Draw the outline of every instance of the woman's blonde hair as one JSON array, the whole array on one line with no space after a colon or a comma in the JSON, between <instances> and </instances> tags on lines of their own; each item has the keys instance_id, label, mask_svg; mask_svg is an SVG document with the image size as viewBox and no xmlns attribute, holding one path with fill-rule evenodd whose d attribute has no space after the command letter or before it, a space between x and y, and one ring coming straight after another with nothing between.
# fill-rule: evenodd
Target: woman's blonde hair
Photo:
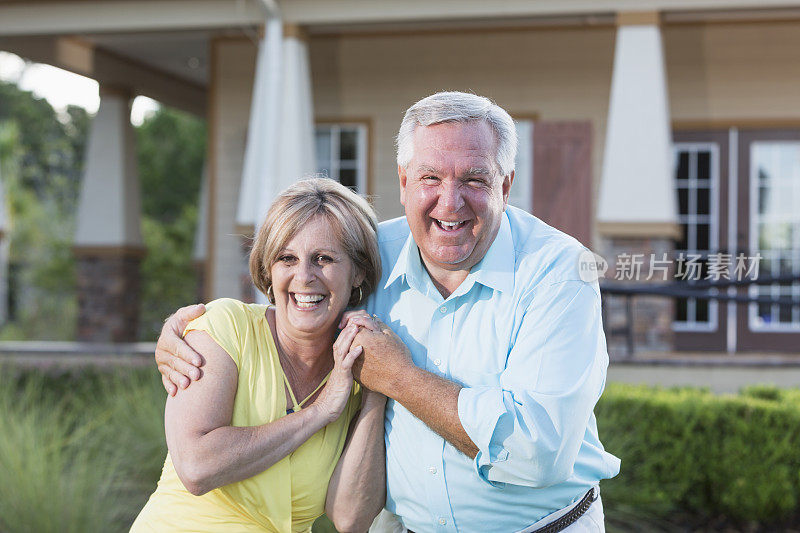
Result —
<instances>
[{"instance_id":1,"label":"woman's blonde hair","mask_svg":"<svg viewBox=\"0 0 800 533\"><path fill-rule=\"evenodd\" d=\"M381 264L377 241L377 215L366 200L348 188L329 178L312 178L298 181L279 194L270 207L265 219L257 233L249 259L250 274L256 287L272 301L272 297L268 292L272 284L271 269L280 252L308 221L318 215L324 216L333 228L347 255L357 269L364 273L364 279L359 287L360 291L353 291L348 306L358 305L374 291L381 275Z\"/></svg>"}]
</instances>

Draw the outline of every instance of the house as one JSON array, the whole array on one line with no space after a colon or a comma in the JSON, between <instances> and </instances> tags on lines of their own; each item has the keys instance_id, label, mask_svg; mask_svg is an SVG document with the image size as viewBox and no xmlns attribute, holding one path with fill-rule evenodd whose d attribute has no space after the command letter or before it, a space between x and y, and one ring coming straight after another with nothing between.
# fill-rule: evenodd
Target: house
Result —
<instances>
[{"instance_id":1,"label":"house","mask_svg":"<svg viewBox=\"0 0 800 533\"><path fill-rule=\"evenodd\" d=\"M101 84L101 105L92 127L76 240L81 296L81 334L86 339L129 340L135 301L141 246L137 181L128 111L131 99L140 94L207 118L209 134L202 237L196 252L204 267L205 298L254 296L246 278L246 242L273 195L289 182L307 173L322 172L371 196L382 220L401 215L393 141L404 110L419 98L440 90L467 90L491 97L517 119L521 145L511 202L570 233L618 268L622 256L641 255L646 270L659 257L694 256L704 278L716 254L760 256L760 275L800 277L800 2L727 0L655 0L645 3L611 0L589 2L441 0L31 0L26 2L0 1L0 49L92 77ZM647 299L636 312L643 341L655 347L721 351L797 351L800 344L800 305ZM800 298L800 282L724 290L730 293ZM95 311L109 306L122 310L117 318Z\"/></svg>"}]
</instances>

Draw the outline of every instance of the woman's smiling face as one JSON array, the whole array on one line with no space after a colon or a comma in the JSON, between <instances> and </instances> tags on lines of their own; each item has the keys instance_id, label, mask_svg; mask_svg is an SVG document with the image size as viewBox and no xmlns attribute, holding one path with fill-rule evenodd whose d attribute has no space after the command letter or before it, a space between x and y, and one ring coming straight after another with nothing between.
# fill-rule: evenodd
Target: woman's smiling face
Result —
<instances>
[{"instance_id":1,"label":"woman's smiling face","mask_svg":"<svg viewBox=\"0 0 800 533\"><path fill-rule=\"evenodd\" d=\"M363 275L350 260L331 223L326 217L318 215L310 219L294 236L278 254L275 262L271 267L272 284L275 303L277 325L287 334L297 339L336 330L340 317L350 299L351 291L361 283Z\"/></svg>"}]
</instances>

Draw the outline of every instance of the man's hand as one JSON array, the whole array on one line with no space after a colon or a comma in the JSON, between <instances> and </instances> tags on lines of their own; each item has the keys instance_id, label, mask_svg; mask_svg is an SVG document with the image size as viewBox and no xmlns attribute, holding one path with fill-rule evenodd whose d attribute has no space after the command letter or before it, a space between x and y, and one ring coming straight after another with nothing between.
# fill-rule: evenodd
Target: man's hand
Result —
<instances>
[{"instance_id":1,"label":"man's hand","mask_svg":"<svg viewBox=\"0 0 800 533\"><path fill-rule=\"evenodd\" d=\"M191 381L200 379L202 375L200 368L204 363L204 358L190 347L182 338L183 332L189 322L205 313L205 307L202 303L181 308L166 320L157 342L155 353L155 360L159 371L162 375L162 383L170 396L174 396L177 392L177 385L184 389L190 385Z\"/></svg>"},{"instance_id":2,"label":"man's hand","mask_svg":"<svg viewBox=\"0 0 800 533\"><path fill-rule=\"evenodd\" d=\"M353 364L353 375L362 385L397 401L423 422L463 453L472 458L476 456L478 448L464 430L458 415L458 396L462 386L414 366L409 350L397 335L377 318L362 314L351 316L348 323L356 323L362 327L353 341L353 346L362 345L365 353Z\"/></svg>"},{"instance_id":3,"label":"man's hand","mask_svg":"<svg viewBox=\"0 0 800 533\"><path fill-rule=\"evenodd\" d=\"M365 354L357 360L353 366L353 375L362 385L374 391L390 396L393 388L397 384L398 379L414 367L409 350L398 336L387 326L376 317L370 317L366 315L359 315L350 317L349 323L362 326L353 342L353 346L362 345Z\"/></svg>"}]
</instances>

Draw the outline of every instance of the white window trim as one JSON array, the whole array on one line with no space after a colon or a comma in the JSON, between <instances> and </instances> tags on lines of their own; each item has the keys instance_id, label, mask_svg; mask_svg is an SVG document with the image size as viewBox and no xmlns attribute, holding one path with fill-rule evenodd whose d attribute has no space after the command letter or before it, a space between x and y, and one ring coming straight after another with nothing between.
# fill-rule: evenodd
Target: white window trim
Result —
<instances>
[{"instance_id":1,"label":"white window trim","mask_svg":"<svg viewBox=\"0 0 800 533\"><path fill-rule=\"evenodd\" d=\"M709 251L703 251L704 255L719 249L719 196L720 192L719 183L720 166L719 145L715 142L682 142L673 144L673 156L674 166L672 176L676 175L679 162L678 154L682 151L688 151L690 155L690 174L696 171L696 164L692 165L692 158L696 158L697 151L710 151L710 175L708 180L702 180L703 184L708 181L709 195L709 215L696 215L697 202L696 193L688 197L689 207L689 215L679 215L679 223L684 223L696 225L700 223L709 223ZM708 321L704 322L672 320L672 330L678 332L694 332L709 333L718 331L718 300L708 300ZM686 254L698 254L694 235L688 235ZM692 298L687 298L687 316L695 312L696 300ZM691 181L675 179L675 190L677 195L677 184ZM712 295L718 292L713 290Z\"/></svg>"},{"instance_id":2,"label":"white window trim","mask_svg":"<svg viewBox=\"0 0 800 533\"><path fill-rule=\"evenodd\" d=\"M330 123L316 123L315 130L322 128L329 128L331 135L331 157L330 161L331 167L329 177L338 181L341 168L338 156L341 130L354 128L357 133L356 178L356 188L358 193L364 195L368 195L368 178L367 174L368 148L368 140L369 132L368 125L362 122L340 122Z\"/></svg>"},{"instance_id":3,"label":"white window trim","mask_svg":"<svg viewBox=\"0 0 800 533\"><path fill-rule=\"evenodd\" d=\"M519 140L514 182L511 186L515 196L509 198L509 204L533 214L533 204L534 156L533 145L535 122L530 119L514 119Z\"/></svg>"},{"instance_id":4,"label":"white window trim","mask_svg":"<svg viewBox=\"0 0 800 533\"><path fill-rule=\"evenodd\" d=\"M792 145L800 148L800 142L783 140L778 141L762 140L750 143L749 149L749 157L750 165L748 178L750 199L749 200L750 215L749 220L749 246L751 255L755 249L760 252L758 240L758 224L760 217L758 210L758 191L759 181L756 174L757 170L753 155L754 147L759 144L773 144ZM792 308L792 317L793 323L763 323L758 315L758 303L749 303L748 308L748 327L751 332L758 333L800 333L800 322L795 322L799 310ZM757 297L759 293L759 287L751 284L748 293L751 297ZM800 297L800 286L794 283L791 289L793 297ZM780 287L771 284L771 295L776 298L780 293ZM795 249L793 253L796 261L800 252ZM773 304L773 312L776 312L777 304ZM773 265L776 259L772 258ZM795 188L799 185L795 183ZM759 275L763 274L759 270Z\"/></svg>"}]
</instances>

